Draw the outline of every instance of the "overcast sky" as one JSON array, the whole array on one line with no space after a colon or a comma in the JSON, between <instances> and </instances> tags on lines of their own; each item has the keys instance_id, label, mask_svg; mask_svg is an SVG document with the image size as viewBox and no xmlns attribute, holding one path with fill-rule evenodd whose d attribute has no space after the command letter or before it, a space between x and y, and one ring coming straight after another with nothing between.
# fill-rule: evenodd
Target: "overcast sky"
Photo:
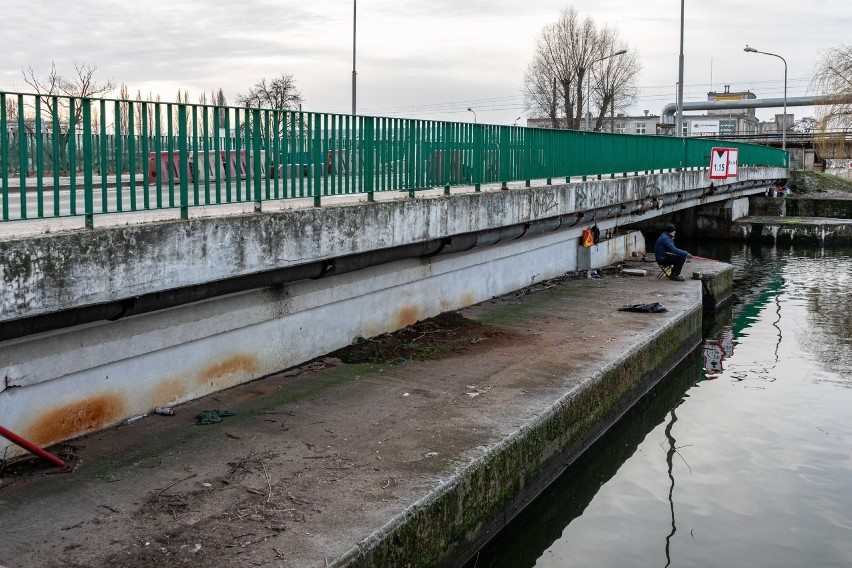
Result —
<instances>
[{"instance_id":1,"label":"overcast sky","mask_svg":"<svg viewBox=\"0 0 852 568\"><path fill-rule=\"evenodd\" d=\"M131 93L159 93L165 101L174 101L178 89L189 91L191 99L221 87L230 103L257 80L292 72L304 97L306 110L347 113L351 110L353 1L349 0L243 0L239 2L218 0L74 1L44 0L35 2L7 2L4 8L4 54L0 62L0 89L31 92L22 79L21 68L32 66L38 76L47 75L52 60L62 74L73 75L74 60L97 64L99 78L127 84ZM359 114L471 121L468 106L476 110L478 122L510 124L519 116L526 117L521 90L524 71L533 54L535 39L543 27L557 19L562 8L573 6L581 17L589 16L600 26L614 27L644 65L638 82L642 93L632 112L657 114L676 98L681 4L678 0L578 0L568 3L546 0L360 0L357 15L357 105ZM788 97L808 95L813 68L822 51L852 40L852 2L848 0L685 0L685 101L706 100L706 93L730 84L732 90L751 90L760 98L783 97L783 63L776 58L742 52L745 45L784 56L788 64ZM760 118L769 119L776 110L757 110ZM813 109L791 108L797 119Z\"/></svg>"}]
</instances>

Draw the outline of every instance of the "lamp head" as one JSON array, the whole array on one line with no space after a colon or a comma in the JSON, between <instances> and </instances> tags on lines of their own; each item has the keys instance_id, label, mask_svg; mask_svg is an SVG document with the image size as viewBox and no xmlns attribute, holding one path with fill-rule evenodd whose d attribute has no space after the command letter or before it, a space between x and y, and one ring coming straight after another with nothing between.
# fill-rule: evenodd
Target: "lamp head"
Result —
<instances>
[{"instance_id":1,"label":"lamp head","mask_svg":"<svg viewBox=\"0 0 852 568\"><path fill-rule=\"evenodd\" d=\"M627 51L626 49L622 49L622 50L616 52L612 54L612 56L616 56L625 54Z\"/></svg>"},{"instance_id":2,"label":"lamp head","mask_svg":"<svg viewBox=\"0 0 852 568\"><path fill-rule=\"evenodd\" d=\"M755 53L759 51L756 49L747 45L744 49L745 52L753 52Z\"/></svg>"},{"instance_id":3,"label":"lamp head","mask_svg":"<svg viewBox=\"0 0 852 568\"><path fill-rule=\"evenodd\" d=\"M472 108L470 106L469 108L468 106L467 111L473 112Z\"/></svg>"}]
</instances>

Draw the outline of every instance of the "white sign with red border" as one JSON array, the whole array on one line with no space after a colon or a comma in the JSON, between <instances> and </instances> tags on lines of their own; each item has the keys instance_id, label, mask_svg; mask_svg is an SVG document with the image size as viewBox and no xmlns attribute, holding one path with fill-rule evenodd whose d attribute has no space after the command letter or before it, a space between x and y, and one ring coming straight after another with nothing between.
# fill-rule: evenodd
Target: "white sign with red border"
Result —
<instances>
[{"instance_id":1,"label":"white sign with red border","mask_svg":"<svg viewBox=\"0 0 852 568\"><path fill-rule=\"evenodd\" d=\"M738 148L727 148L715 147L711 149L710 174L710 179L718 179L736 178L738 170Z\"/></svg>"},{"instance_id":2,"label":"white sign with red border","mask_svg":"<svg viewBox=\"0 0 852 568\"><path fill-rule=\"evenodd\" d=\"M728 148L728 154L727 177L732 178L730 177L736 178L738 169L738 148Z\"/></svg>"},{"instance_id":3,"label":"white sign with red border","mask_svg":"<svg viewBox=\"0 0 852 568\"><path fill-rule=\"evenodd\" d=\"M726 179L728 176L728 158L730 149L715 147L711 149L710 172L709 179Z\"/></svg>"}]
</instances>

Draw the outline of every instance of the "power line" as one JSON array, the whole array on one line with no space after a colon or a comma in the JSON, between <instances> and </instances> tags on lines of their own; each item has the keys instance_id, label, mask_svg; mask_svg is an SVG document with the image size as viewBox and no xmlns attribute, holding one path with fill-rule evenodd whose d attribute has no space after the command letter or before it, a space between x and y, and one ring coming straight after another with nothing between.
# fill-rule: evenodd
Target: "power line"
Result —
<instances>
[{"instance_id":1,"label":"power line","mask_svg":"<svg viewBox=\"0 0 852 568\"><path fill-rule=\"evenodd\" d=\"M379 116L455 114L467 113L467 107L478 107L476 111L485 112L510 111L527 111L524 95L520 94L511 95L393 106L378 106L359 109L361 113ZM707 92L716 90L721 85L744 85L739 90L760 91L760 98L775 98L783 96L783 79L766 79L749 81L716 81L712 83L694 83L685 85L684 100L695 101L702 101L706 99ZM639 93L632 107L647 106L656 103L663 104L674 100L676 86L671 85L638 86ZM787 97L805 95L810 86L810 77L787 78ZM330 112L346 112L344 109ZM765 85L766 89L756 89Z\"/></svg>"}]
</instances>

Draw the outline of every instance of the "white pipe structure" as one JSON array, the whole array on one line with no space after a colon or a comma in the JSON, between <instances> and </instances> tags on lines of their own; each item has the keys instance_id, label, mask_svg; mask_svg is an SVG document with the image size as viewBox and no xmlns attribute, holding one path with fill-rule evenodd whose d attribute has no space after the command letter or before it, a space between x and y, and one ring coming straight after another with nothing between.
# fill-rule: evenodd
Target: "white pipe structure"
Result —
<instances>
[{"instance_id":1,"label":"white pipe structure","mask_svg":"<svg viewBox=\"0 0 852 568\"><path fill-rule=\"evenodd\" d=\"M813 106L849 102L849 97L804 96L787 99L772 98L766 99L745 99L730 101L702 101L682 103L682 111L758 108L777 108L783 105L790 106ZM675 103L669 103L662 109L661 120L664 124L671 124L679 106Z\"/></svg>"},{"instance_id":2,"label":"white pipe structure","mask_svg":"<svg viewBox=\"0 0 852 568\"><path fill-rule=\"evenodd\" d=\"M782 127L782 150L786 151L786 133L787 127L786 123L787 107L787 61L781 56L776 54L760 51L747 45L744 49L745 52L750 53L758 53L776 57L782 60L784 64L784 111Z\"/></svg>"}]
</instances>

